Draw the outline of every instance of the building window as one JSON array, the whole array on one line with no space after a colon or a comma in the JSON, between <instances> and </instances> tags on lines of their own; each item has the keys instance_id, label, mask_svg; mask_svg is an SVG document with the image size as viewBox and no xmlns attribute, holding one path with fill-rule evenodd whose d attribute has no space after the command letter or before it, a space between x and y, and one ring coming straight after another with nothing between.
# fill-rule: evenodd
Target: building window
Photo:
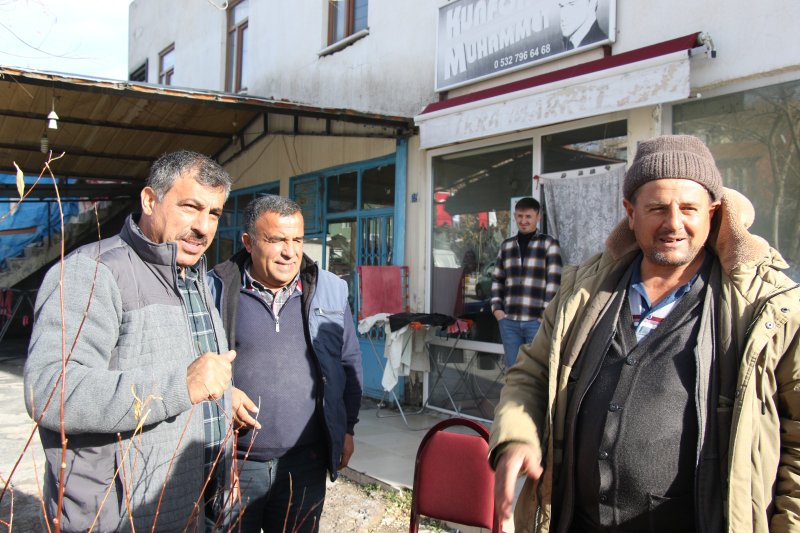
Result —
<instances>
[{"instance_id":1,"label":"building window","mask_svg":"<svg viewBox=\"0 0 800 533\"><path fill-rule=\"evenodd\" d=\"M228 36L226 70L226 91L238 93L247 89L247 40L249 5L249 0L242 0L231 4L228 10Z\"/></svg>"},{"instance_id":2,"label":"building window","mask_svg":"<svg viewBox=\"0 0 800 533\"><path fill-rule=\"evenodd\" d=\"M622 120L569 131L542 136L542 172L547 174L627 162L627 120Z\"/></svg>"},{"instance_id":3,"label":"building window","mask_svg":"<svg viewBox=\"0 0 800 533\"><path fill-rule=\"evenodd\" d=\"M146 60L142 65L129 74L129 81L143 82L147 82L148 66L148 61Z\"/></svg>"},{"instance_id":4,"label":"building window","mask_svg":"<svg viewBox=\"0 0 800 533\"><path fill-rule=\"evenodd\" d=\"M318 262L322 268L334 273L347 282L349 290L349 301L352 312L357 313L357 287L356 274L358 266L393 265L394 250L395 180L396 174L395 155L347 165L293 178L291 186L291 198L299 204L304 213L305 239L304 252Z\"/></svg>"},{"instance_id":5,"label":"building window","mask_svg":"<svg viewBox=\"0 0 800 533\"><path fill-rule=\"evenodd\" d=\"M368 0L329 0L329 34L328 45L332 44L368 28Z\"/></svg>"},{"instance_id":6,"label":"building window","mask_svg":"<svg viewBox=\"0 0 800 533\"><path fill-rule=\"evenodd\" d=\"M513 198L533 195L533 140L528 140L433 157L433 184L431 312L455 316L473 313L470 317L481 325L474 330L471 339L491 343L500 343L499 332L488 305L491 294L491 273L502 241L508 237L511 230L511 209Z\"/></svg>"},{"instance_id":7,"label":"building window","mask_svg":"<svg viewBox=\"0 0 800 533\"><path fill-rule=\"evenodd\" d=\"M243 232L244 210L248 203L261 196L268 195L279 195L280 183L276 181L258 186L232 191L223 208L223 214L219 221L215 238L206 253L208 268L212 268L219 263L228 260L232 255L243 247L241 236Z\"/></svg>"},{"instance_id":8,"label":"building window","mask_svg":"<svg viewBox=\"0 0 800 533\"><path fill-rule=\"evenodd\" d=\"M673 132L677 134L691 134L697 136L707 144L714 156L726 187L739 191L753 203L757 215L749 231L764 238L779 251L790 267L785 273L795 281L800 281L800 181L800 138L797 134L800 127L800 80L784 83L673 106Z\"/></svg>"},{"instance_id":9,"label":"building window","mask_svg":"<svg viewBox=\"0 0 800 533\"><path fill-rule=\"evenodd\" d=\"M580 206L613 204L622 208L621 196L614 197L618 191L607 187L604 174L627 161L627 120L619 120L565 131L533 134L532 138L438 155L432 158L433 186L431 228L431 311L454 316L466 315L478 325L470 334L470 340L493 344L502 342L490 307L492 272L502 242L518 232L513 220L513 207L519 198L530 196L540 201L543 218L539 229L558 237L554 221L573 215L575 202L573 197L564 204L563 195L550 194L554 185L538 178L570 178L584 175L595 180L586 180ZM620 220L587 211L575 214L573 218L584 217L579 224L561 226L561 235L570 236L573 227L584 228L583 234L603 233L602 238L582 239L601 246L608 232ZM568 239L561 243L562 251L576 249L582 253L591 246ZM599 217L605 225L593 223ZM534 178L534 168L542 174Z\"/></svg>"},{"instance_id":10,"label":"building window","mask_svg":"<svg viewBox=\"0 0 800 533\"><path fill-rule=\"evenodd\" d=\"M159 54L159 84L164 85L172 85L172 79L174 75L175 51L175 46L174 43Z\"/></svg>"}]
</instances>

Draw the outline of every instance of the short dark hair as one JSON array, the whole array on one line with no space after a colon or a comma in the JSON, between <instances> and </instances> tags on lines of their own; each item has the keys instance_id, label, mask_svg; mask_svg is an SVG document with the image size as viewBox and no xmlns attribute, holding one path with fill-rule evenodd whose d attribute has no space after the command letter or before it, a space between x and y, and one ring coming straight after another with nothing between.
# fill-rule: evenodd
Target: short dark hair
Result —
<instances>
[{"instance_id":1,"label":"short dark hair","mask_svg":"<svg viewBox=\"0 0 800 533\"><path fill-rule=\"evenodd\" d=\"M517 202L515 206L515 211L520 210L526 210L531 209L539 213L540 211L540 203L535 199L531 197L524 197Z\"/></svg>"},{"instance_id":2,"label":"short dark hair","mask_svg":"<svg viewBox=\"0 0 800 533\"><path fill-rule=\"evenodd\" d=\"M250 202L246 207L243 214L244 222L243 220L244 232L252 237L256 237L256 221L265 213L273 213L277 214L281 217L289 217L301 212L299 205L290 199L276 195L264 195Z\"/></svg>"},{"instance_id":3,"label":"short dark hair","mask_svg":"<svg viewBox=\"0 0 800 533\"><path fill-rule=\"evenodd\" d=\"M181 150L176 152L165 154L158 158L152 165L150 174L146 181L146 186L154 190L159 201L163 200L164 196L171 188L178 177L188 172L196 172L194 179L203 186L213 189L224 187L226 200L231 188L231 177L220 165L205 155L185 150Z\"/></svg>"}]
</instances>

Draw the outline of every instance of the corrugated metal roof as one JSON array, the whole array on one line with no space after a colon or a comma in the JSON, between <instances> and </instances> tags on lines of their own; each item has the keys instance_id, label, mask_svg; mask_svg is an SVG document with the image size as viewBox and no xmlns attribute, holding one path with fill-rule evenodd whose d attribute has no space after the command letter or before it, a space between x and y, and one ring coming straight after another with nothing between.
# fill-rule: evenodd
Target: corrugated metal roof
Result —
<instances>
[{"instance_id":1,"label":"corrugated metal roof","mask_svg":"<svg viewBox=\"0 0 800 533\"><path fill-rule=\"evenodd\" d=\"M316 107L298 103L241 95L38 71L0 65L0 172L14 172L14 161L27 174L39 174L47 156L40 151L41 139L46 132L53 154L67 154L51 165L57 177L140 182L147 177L151 163L162 154L182 149L192 150L211 156L218 153L258 115L264 113L289 115L386 127L405 132L414 127L410 118L372 114L343 109ZM46 117L54 107L59 117L57 130L47 129ZM14 197L17 191L1 189L0 197ZM103 197L112 192L106 184Z\"/></svg>"}]
</instances>

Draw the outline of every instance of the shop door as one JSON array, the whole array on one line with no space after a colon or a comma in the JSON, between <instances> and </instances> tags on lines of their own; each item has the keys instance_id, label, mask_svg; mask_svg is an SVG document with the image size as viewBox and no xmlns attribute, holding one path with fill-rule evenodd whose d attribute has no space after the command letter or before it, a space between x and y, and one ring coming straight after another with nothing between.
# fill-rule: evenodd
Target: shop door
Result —
<instances>
[{"instance_id":1,"label":"shop door","mask_svg":"<svg viewBox=\"0 0 800 533\"><path fill-rule=\"evenodd\" d=\"M386 266L392 264L394 235L393 213L381 213L342 218L328 221L326 238L327 258L326 268L347 282L349 290L349 302L355 316L357 312L359 295L358 291L357 266ZM383 372L374 351L381 357L381 362L385 364L383 357L385 335L383 327L378 325L366 334L360 336L365 394L375 397L382 396L381 380Z\"/></svg>"}]
</instances>

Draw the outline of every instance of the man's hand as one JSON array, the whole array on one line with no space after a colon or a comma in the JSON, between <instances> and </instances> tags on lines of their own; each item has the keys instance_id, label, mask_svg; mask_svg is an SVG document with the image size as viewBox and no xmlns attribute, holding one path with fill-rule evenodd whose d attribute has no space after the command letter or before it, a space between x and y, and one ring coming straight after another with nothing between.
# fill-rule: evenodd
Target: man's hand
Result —
<instances>
[{"instance_id":1,"label":"man's hand","mask_svg":"<svg viewBox=\"0 0 800 533\"><path fill-rule=\"evenodd\" d=\"M521 444L510 446L500 457L497 464L495 476L495 512L501 522L511 517L511 509L514 499L516 479L523 474L533 479L538 479L541 475L543 470L540 464L541 459L532 447L528 445Z\"/></svg>"},{"instance_id":2,"label":"man's hand","mask_svg":"<svg viewBox=\"0 0 800 533\"><path fill-rule=\"evenodd\" d=\"M233 386L232 391L232 397L234 429L261 429L260 423L248 413L258 413L258 408L243 391Z\"/></svg>"},{"instance_id":3,"label":"man's hand","mask_svg":"<svg viewBox=\"0 0 800 533\"><path fill-rule=\"evenodd\" d=\"M343 445L341 460L337 470L340 470L348 465L350 457L351 457L354 451L354 442L352 434L346 433L345 438Z\"/></svg>"},{"instance_id":4,"label":"man's hand","mask_svg":"<svg viewBox=\"0 0 800 533\"><path fill-rule=\"evenodd\" d=\"M222 396L231 380L231 364L236 356L236 352L231 350L223 354L216 354L212 352L207 352L196 359L187 369L187 386L191 402L196 404L202 401L217 399Z\"/></svg>"},{"instance_id":5,"label":"man's hand","mask_svg":"<svg viewBox=\"0 0 800 533\"><path fill-rule=\"evenodd\" d=\"M503 319L505 318L505 314L503 310L497 310L493 312L493 313L495 317L498 322Z\"/></svg>"}]
</instances>

